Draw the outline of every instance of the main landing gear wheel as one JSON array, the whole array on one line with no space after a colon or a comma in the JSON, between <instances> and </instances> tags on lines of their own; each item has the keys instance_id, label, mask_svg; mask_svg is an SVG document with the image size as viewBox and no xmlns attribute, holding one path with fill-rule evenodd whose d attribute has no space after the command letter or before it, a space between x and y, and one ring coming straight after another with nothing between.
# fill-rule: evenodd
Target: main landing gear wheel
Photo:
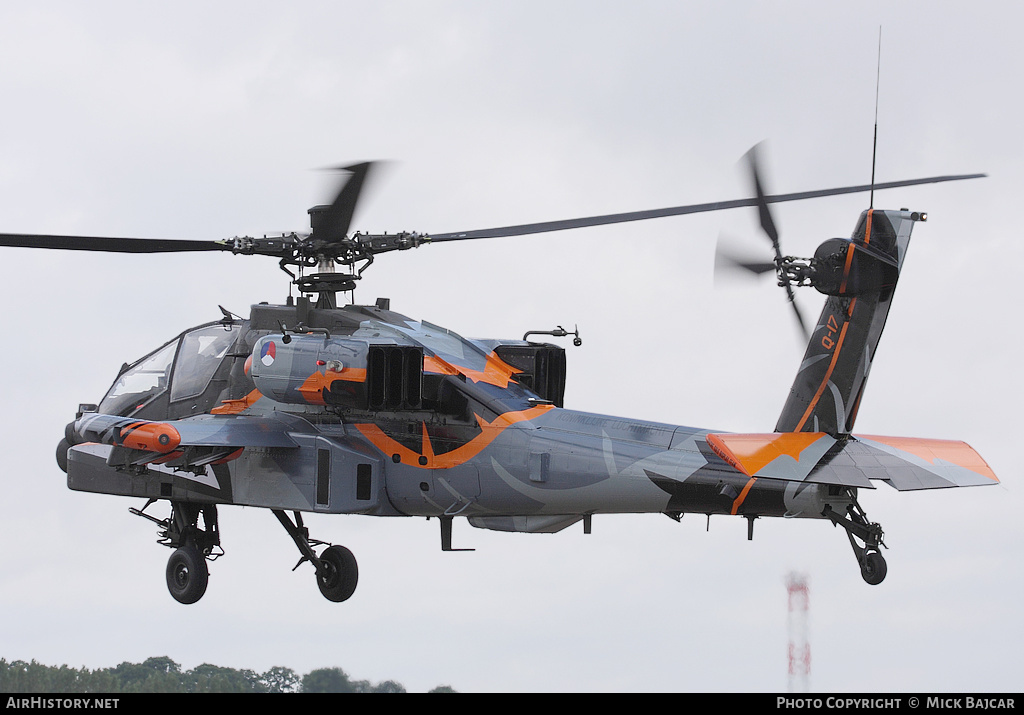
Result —
<instances>
[{"instance_id":1,"label":"main landing gear wheel","mask_svg":"<svg viewBox=\"0 0 1024 715\"><path fill-rule=\"evenodd\" d=\"M346 600L354 593L358 580L358 569L356 559L348 549L339 545L329 547L320 554L320 567L317 572L317 583L322 594L329 600L335 602L341 602Z\"/></svg>"},{"instance_id":2,"label":"main landing gear wheel","mask_svg":"<svg viewBox=\"0 0 1024 715\"><path fill-rule=\"evenodd\" d=\"M191 604L197 602L204 594L207 588L209 574L205 557L193 546L183 546L174 551L168 561L166 572L167 585L170 593L174 599L183 604Z\"/></svg>"},{"instance_id":3,"label":"main landing gear wheel","mask_svg":"<svg viewBox=\"0 0 1024 715\"><path fill-rule=\"evenodd\" d=\"M220 544L217 510L215 505L172 501L170 517L161 520L144 511L159 500L149 499L142 509L130 508L130 512L157 524L160 528L158 543L174 550L168 561L166 569L166 580L168 589L173 598L183 604L194 604L204 595L208 585L209 572L207 562L214 560L223 554Z\"/></svg>"}]
</instances>

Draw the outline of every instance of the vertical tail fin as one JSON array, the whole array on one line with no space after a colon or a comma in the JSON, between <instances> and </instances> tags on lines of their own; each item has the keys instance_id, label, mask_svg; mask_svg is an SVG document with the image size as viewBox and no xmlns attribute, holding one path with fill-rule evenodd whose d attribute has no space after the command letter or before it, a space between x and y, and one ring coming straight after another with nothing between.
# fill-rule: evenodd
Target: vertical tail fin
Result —
<instances>
[{"instance_id":1,"label":"vertical tail fin","mask_svg":"<svg viewBox=\"0 0 1024 715\"><path fill-rule=\"evenodd\" d=\"M862 213L851 239L828 239L817 249L814 261L816 270L813 286L829 296L811 337L788 398L776 427L777 432L824 432L834 435L849 434L852 429L877 346L884 327L901 266L908 247L913 223L927 218L918 212L869 210Z\"/></svg>"}]
</instances>

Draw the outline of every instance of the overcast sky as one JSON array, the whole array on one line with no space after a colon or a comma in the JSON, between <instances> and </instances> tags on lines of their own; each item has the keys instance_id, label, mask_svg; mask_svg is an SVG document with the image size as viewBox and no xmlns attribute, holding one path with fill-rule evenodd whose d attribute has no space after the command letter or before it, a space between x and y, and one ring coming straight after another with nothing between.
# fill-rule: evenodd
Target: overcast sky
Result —
<instances>
[{"instance_id":1,"label":"overcast sky","mask_svg":"<svg viewBox=\"0 0 1024 715\"><path fill-rule=\"evenodd\" d=\"M888 578L877 588L863 583L844 532L823 521L758 520L752 543L740 518L606 516L555 535L500 534L456 522L454 544L475 552L441 553L436 520L310 516L312 536L350 547L360 561L360 589L343 605L323 600L308 564L292 572L299 553L268 510L221 508L224 557L212 564L208 594L188 608L168 596L155 526L128 513L142 501L69 492L53 452L79 402L98 402L119 368L191 326L287 297L288 282L273 260L226 255L124 256L4 249L0 300L5 316L2 369L4 473L0 495L0 657L95 668L166 654L187 669L205 662L248 669L341 667L354 678L398 681L414 692L446 683L461 691L786 691L787 572L802 571L810 582L811 688L820 691L1019 691L1022 561L1020 435L1019 198L1022 192L1021 5L1009 2L469 2L50 2L0 3L0 232L214 239L307 228L306 208L330 199L336 178L325 169L367 159L389 161L362 202L353 229L444 232L744 197L750 194L740 157L760 141L769 189L780 193L863 183L870 179L879 26L882 34L877 174L880 180L987 171L989 179L882 192L875 206L928 211L930 221L918 225L856 425L863 434L963 439L979 450L1003 481L999 486L920 493L862 492L861 505L886 531ZM742 286L714 283L714 244L722 233L768 254L751 209L517 238L431 246L378 258L355 296L362 303L389 296L393 310L475 337L516 338L528 330L579 325L583 346L568 344L567 408L731 431L772 431L804 350L783 293L770 281ZM779 206L776 213L786 252L809 256L823 238L849 235L868 198L854 195ZM815 317L823 299L807 289L797 299Z\"/></svg>"}]
</instances>

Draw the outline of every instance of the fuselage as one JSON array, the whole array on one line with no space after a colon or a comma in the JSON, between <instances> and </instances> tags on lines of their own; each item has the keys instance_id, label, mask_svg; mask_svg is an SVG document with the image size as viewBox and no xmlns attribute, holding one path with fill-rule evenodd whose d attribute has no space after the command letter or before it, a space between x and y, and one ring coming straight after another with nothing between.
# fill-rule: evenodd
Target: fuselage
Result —
<instances>
[{"instance_id":1,"label":"fuselage","mask_svg":"<svg viewBox=\"0 0 1024 715\"><path fill-rule=\"evenodd\" d=\"M521 341L469 340L436 325L412 320L378 305L316 310L301 302L291 306L254 306L250 321L224 321L192 329L125 369L99 406L99 411L145 420L186 420L213 429L253 415L276 422L289 435L289 446L253 446L203 467L170 459L150 463L144 473L120 475L122 492L141 496L158 488L152 483L167 480L153 496L173 494L188 501L235 504L302 511L438 517L463 516L479 527L518 531L556 531L593 514L662 512L675 517L687 512L757 516L820 517L826 503L844 498L828 486L749 477L721 459L705 440L709 430L573 411L561 406L565 381L564 354L558 346ZM95 483L110 485L97 475Z\"/></svg>"}]
</instances>

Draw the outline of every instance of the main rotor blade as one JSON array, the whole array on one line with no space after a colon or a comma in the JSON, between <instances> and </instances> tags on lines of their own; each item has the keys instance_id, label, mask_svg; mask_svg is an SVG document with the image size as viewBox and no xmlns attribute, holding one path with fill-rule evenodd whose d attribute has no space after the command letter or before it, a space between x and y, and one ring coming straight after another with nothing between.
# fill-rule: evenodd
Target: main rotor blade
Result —
<instances>
[{"instance_id":1,"label":"main rotor blade","mask_svg":"<svg viewBox=\"0 0 1024 715\"><path fill-rule=\"evenodd\" d=\"M14 247L132 253L152 253L214 251L230 251L232 246L214 241L103 237L24 234L0 234L0 246Z\"/></svg>"},{"instance_id":2,"label":"main rotor blade","mask_svg":"<svg viewBox=\"0 0 1024 715\"><path fill-rule=\"evenodd\" d=\"M314 229L315 237L329 243L335 243L345 238L351 224L359 197L373 162L365 162L340 169L352 173L342 186L334 200L326 209L320 217Z\"/></svg>"},{"instance_id":3,"label":"main rotor blade","mask_svg":"<svg viewBox=\"0 0 1024 715\"><path fill-rule=\"evenodd\" d=\"M658 209L511 226L470 231L435 234L430 236L430 241L435 242L516 236L594 226L745 207L758 206L757 197ZM869 192L873 186L869 184L855 186L764 196L765 203L777 203L845 194ZM875 191L886 189L987 177L982 174L949 175L874 184Z\"/></svg>"}]
</instances>

